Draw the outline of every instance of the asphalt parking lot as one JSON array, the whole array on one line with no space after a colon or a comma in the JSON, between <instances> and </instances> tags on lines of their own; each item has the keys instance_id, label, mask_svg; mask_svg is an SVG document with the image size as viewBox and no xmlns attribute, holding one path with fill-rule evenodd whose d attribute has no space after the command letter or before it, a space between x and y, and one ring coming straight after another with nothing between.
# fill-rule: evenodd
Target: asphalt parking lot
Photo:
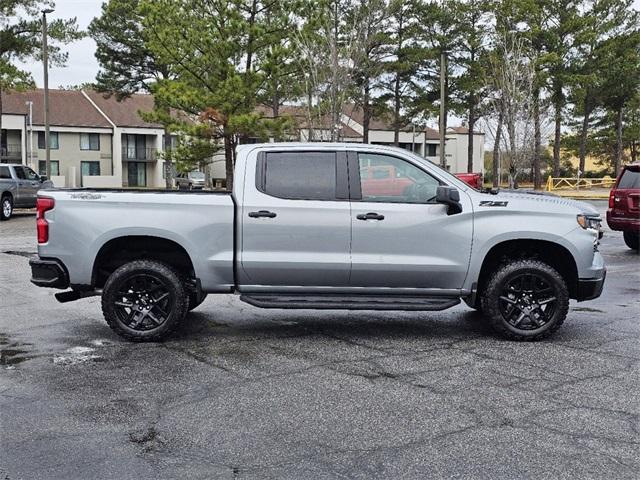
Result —
<instances>
[{"instance_id":1,"label":"asphalt parking lot","mask_svg":"<svg viewBox=\"0 0 640 480\"><path fill-rule=\"evenodd\" d=\"M131 344L114 335L102 319L98 297L67 304L56 303L52 291L31 286L27 256L35 251L34 215L20 214L10 221L0 223L0 479L331 478L638 478L640 458L640 257L624 246L621 233L606 231L601 248L609 268L603 296L596 300L573 305L565 325L552 339L538 343L513 343L496 338L477 315L463 305L444 312L329 312L258 310L230 296L211 297L190 315L175 337L161 344ZM592 202L604 213L607 202Z\"/></svg>"}]
</instances>

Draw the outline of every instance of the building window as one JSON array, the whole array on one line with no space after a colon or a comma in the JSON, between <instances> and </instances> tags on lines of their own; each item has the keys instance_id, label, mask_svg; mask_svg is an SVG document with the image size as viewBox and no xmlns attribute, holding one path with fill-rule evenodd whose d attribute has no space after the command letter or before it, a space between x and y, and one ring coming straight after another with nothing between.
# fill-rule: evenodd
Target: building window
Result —
<instances>
[{"instance_id":1,"label":"building window","mask_svg":"<svg viewBox=\"0 0 640 480\"><path fill-rule=\"evenodd\" d=\"M59 176L59 161L51 160L50 163L51 172L51 176ZM39 173L42 176L46 175L46 161L41 159L38 163L38 167Z\"/></svg>"},{"instance_id":2,"label":"building window","mask_svg":"<svg viewBox=\"0 0 640 480\"><path fill-rule=\"evenodd\" d=\"M100 151L100 135L96 133L80 133L80 150L89 150Z\"/></svg>"},{"instance_id":3,"label":"building window","mask_svg":"<svg viewBox=\"0 0 640 480\"><path fill-rule=\"evenodd\" d=\"M437 145L435 144L428 144L426 145L427 149L427 155L425 156L433 157L437 156Z\"/></svg>"},{"instance_id":4,"label":"building window","mask_svg":"<svg viewBox=\"0 0 640 480\"><path fill-rule=\"evenodd\" d=\"M100 176L100 162L96 161L81 161L81 176Z\"/></svg>"},{"instance_id":5,"label":"building window","mask_svg":"<svg viewBox=\"0 0 640 480\"><path fill-rule=\"evenodd\" d=\"M50 149L57 150L59 146L58 132L50 132L49 137L49 143ZM39 131L38 134L38 149L45 149L45 132Z\"/></svg>"}]
</instances>

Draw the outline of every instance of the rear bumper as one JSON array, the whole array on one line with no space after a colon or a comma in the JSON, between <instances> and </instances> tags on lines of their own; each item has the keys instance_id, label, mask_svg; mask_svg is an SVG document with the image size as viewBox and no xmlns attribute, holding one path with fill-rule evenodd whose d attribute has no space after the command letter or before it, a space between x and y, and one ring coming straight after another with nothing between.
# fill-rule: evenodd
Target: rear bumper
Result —
<instances>
[{"instance_id":1,"label":"rear bumper","mask_svg":"<svg viewBox=\"0 0 640 480\"><path fill-rule=\"evenodd\" d=\"M35 285L42 287L65 289L69 287L69 277L66 269L63 263L56 259L41 259L38 257L32 257L29 262L32 272L31 282Z\"/></svg>"},{"instance_id":2,"label":"rear bumper","mask_svg":"<svg viewBox=\"0 0 640 480\"><path fill-rule=\"evenodd\" d=\"M609 227L613 230L618 231L627 231L636 232L640 233L640 217L618 217L614 216L611 210L607 210L607 223Z\"/></svg>"},{"instance_id":3,"label":"rear bumper","mask_svg":"<svg viewBox=\"0 0 640 480\"><path fill-rule=\"evenodd\" d=\"M578 279L577 297L577 301L584 301L593 299L597 298L601 295L603 288L606 276L606 269L603 269L601 278L585 279Z\"/></svg>"}]
</instances>

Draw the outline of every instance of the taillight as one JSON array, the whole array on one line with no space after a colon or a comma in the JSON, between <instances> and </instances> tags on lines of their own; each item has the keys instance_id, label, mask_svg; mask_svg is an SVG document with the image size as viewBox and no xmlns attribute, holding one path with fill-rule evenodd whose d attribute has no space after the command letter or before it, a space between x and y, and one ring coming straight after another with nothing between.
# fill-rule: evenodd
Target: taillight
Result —
<instances>
[{"instance_id":1,"label":"taillight","mask_svg":"<svg viewBox=\"0 0 640 480\"><path fill-rule=\"evenodd\" d=\"M37 213L36 221L37 231L37 239L39 244L47 243L49 238L49 225L47 221L44 217L45 212L53 209L55 205L55 202L53 198L45 197L38 197L36 205Z\"/></svg>"},{"instance_id":2,"label":"taillight","mask_svg":"<svg viewBox=\"0 0 640 480\"><path fill-rule=\"evenodd\" d=\"M610 209L613 209L614 207L614 201L615 191L613 188L610 192L609 199L609 203L608 205Z\"/></svg>"}]
</instances>

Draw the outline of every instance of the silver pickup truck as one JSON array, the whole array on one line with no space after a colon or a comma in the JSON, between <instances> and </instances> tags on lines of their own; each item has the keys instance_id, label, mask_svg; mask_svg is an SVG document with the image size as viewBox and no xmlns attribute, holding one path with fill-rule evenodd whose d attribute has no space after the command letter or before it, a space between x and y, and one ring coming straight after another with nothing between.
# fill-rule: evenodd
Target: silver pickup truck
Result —
<instances>
[{"instance_id":1,"label":"silver pickup truck","mask_svg":"<svg viewBox=\"0 0 640 480\"><path fill-rule=\"evenodd\" d=\"M56 294L59 301L69 301L92 295L102 295L102 309L107 322L119 335L136 342L162 339L210 293L239 294L242 301L262 308L396 310L443 310L464 301L469 307L481 311L497 332L513 340L538 340L553 334L566 318L570 298L582 301L600 296L606 272L598 247L601 234L599 213L586 204L543 195L478 191L426 160L404 150L372 145L348 144L286 144L245 145L238 149L233 193L78 189L40 191L37 216L38 256L30 260L34 285L70 290Z\"/></svg>"},{"instance_id":2,"label":"silver pickup truck","mask_svg":"<svg viewBox=\"0 0 640 480\"><path fill-rule=\"evenodd\" d=\"M7 220L11 218L14 208L33 208L36 206L37 194L41 188L50 188L54 185L44 176L40 176L29 167L19 164L0 164L0 220Z\"/></svg>"}]
</instances>

